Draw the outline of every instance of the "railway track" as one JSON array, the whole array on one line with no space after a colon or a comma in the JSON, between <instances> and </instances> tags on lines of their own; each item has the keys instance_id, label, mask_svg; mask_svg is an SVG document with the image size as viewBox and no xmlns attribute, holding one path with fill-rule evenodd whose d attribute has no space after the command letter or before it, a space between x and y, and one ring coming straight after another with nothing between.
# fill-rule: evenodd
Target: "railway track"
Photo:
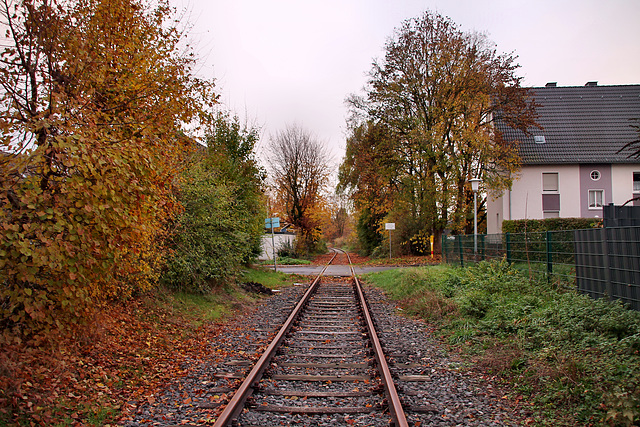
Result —
<instances>
[{"instance_id":1,"label":"railway track","mask_svg":"<svg viewBox=\"0 0 640 427\"><path fill-rule=\"evenodd\" d=\"M216 421L215 426L241 426L318 425L323 423L323 418L336 414L343 414L348 424L376 426L409 426L360 284L353 270L347 253L336 250L334 256L314 280L257 362L252 368ZM324 278L324 272L337 256L346 257L351 268L351 278Z\"/></svg>"}]
</instances>

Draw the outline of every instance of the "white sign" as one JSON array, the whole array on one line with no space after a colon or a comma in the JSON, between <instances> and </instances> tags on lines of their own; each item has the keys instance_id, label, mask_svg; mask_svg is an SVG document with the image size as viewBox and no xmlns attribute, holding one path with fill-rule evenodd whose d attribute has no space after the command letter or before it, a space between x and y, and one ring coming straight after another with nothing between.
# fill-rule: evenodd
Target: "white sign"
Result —
<instances>
[{"instance_id":1,"label":"white sign","mask_svg":"<svg viewBox=\"0 0 640 427\"><path fill-rule=\"evenodd\" d=\"M385 223L385 229L388 230L395 230L395 223Z\"/></svg>"}]
</instances>

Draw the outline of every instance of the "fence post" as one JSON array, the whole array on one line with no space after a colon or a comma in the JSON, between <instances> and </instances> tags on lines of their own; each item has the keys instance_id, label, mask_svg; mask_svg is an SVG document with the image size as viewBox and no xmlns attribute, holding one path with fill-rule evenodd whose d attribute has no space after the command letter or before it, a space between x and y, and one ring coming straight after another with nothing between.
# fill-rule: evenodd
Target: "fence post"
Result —
<instances>
[{"instance_id":1,"label":"fence post","mask_svg":"<svg viewBox=\"0 0 640 427\"><path fill-rule=\"evenodd\" d=\"M441 255L442 259L446 264L447 262L447 249L445 235L446 234L442 233L441 240Z\"/></svg>"},{"instance_id":2,"label":"fence post","mask_svg":"<svg viewBox=\"0 0 640 427\"><path fill-rule=\"evenodd\" d=\"M458 242L459 254L461 267L465 268L464 267L464 259L462 243L462 236L457 234L456 239Z\"/></svg>"},{"instance_id":3,"label":"fence post","mask_svg":"<svg viewBox=\"0 0 640 427\"><path fill-rule=\"evenodd\" d=\"M485 259L486 254L485 239L486 235L485 234L481 234L483 235L480 235L481 241L481 260L484 261Z\"/></svg>"},{"instance_id":4,"label":"fence post","mask_svg":"<svg viewBox=\"0 0 640 427\"><path fill-rule=\"evenodd\" d=\"M553 272L553 268L552 245L552 235L551 231L546 231L546 252L547 268L548 278L551 278L550 277Z\"/></svg>"},{"instance_id":5,"label":"fence post","mask_svg":"<svg viewBox=\"0 0 640 427\"><path fill-rule=\"evenodd\" d=\"M508 232L507 231L505 235L506 243L506 256L508 264L511 264L511 248L510 233Z\"/></svg>"},{"instance_id":6,"label":"fence post","mask_svg":"<svg viewBox=\"0 0 640 427\"><path fill-rule=\"evenodd\" d=\"M609 256L609 249L607 232L607 228L603 226L601 234L602 234L602 243L603 263L604 267L605 287L605 291L609 298L609 300L613 300L613 291L612 287L610 267Z\"/></svg>"}]
</instances>

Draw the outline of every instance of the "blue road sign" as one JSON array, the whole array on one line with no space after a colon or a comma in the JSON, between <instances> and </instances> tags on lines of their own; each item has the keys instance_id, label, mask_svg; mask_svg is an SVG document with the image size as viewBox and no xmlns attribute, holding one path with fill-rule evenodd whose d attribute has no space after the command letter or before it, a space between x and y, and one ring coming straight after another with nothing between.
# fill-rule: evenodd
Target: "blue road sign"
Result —
<instances>
[{"instance_id":1,"label":"blue road sign","mask_svg":"<svg viewBox=\"0 0 640 427\"><path fill-rule=\"evenodd\" d=\"M280 219L279 217L276 217L272 218L266 218L265 221L265 228L276 228L280 227Z\"/></svg>"}]
</instances>

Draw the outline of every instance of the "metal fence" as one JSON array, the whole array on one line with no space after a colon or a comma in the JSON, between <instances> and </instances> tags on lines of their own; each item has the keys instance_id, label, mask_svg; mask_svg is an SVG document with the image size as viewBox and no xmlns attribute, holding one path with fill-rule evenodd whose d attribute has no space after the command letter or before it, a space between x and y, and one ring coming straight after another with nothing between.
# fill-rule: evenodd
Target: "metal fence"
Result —
<instances>
[{"instance_id":1,"label":"metal fence","mask_svg":"<svg viewBox=\"0 0 640 427\"><path fill-rule=\"evenodd\" d=\"M442 251L445 262L463 266L484 260L505 259L516 268L527 271L532 275L542 275L560 285L574 287L579 291L595 298L607 297L611 299L619 299L635 310L640 310L640 227L613 227L596 229L478 235L474 245L474 235L443 236Z\"/></svg>"}]
</instances>

